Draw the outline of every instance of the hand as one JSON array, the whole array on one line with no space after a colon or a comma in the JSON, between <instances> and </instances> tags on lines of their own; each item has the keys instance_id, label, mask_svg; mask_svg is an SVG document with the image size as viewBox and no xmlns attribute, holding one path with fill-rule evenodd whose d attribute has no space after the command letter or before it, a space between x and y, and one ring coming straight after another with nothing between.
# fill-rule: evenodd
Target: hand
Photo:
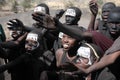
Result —
<instances>
[{"instance_id":1,"label":"hand","mask_svg":"<svg viewBox=\"0 0 120 80\"><path fill-rule=\"evenodd\" d=\"M94 16L96 16L98 12L98 4L94 1L92 0L89 2L89 6L90 10Z\"/></svg>"},{"instance_id":2,"label":"hand","mask_svg":"<svg viewBox=\"0 0 120 80\"><path fill-rule=\"evenodd\" d=\"M60 9L58 10L57 10L55 14L55 18L60 19L63 15L65 11L66 10Z\"/></svg>"},{"instance_id":3,"label":"hand","mask_svg":"<svg viewBox=\"0 0 120 80\"><path fill-rule=\"evenodd\" d=\"M9 25L8 28L11 29L15 28L20 27L23 29L24 29L24 25L23 22L18 19L11 19L13 20L8 20L10 21L6 24Z\"/></svg>"},{"instance_id":4,"label":"hand","mask_svg":"<svg viewBox=\"0 0 120 80\"><path fill-rule=\"evenodd\" d=\"M55 25L55 21L54 20L50 15L39 12L36 12L32 14L32 18L37 22L36 24L47 29L56 29Z\"/></svg>"}]
</instances>

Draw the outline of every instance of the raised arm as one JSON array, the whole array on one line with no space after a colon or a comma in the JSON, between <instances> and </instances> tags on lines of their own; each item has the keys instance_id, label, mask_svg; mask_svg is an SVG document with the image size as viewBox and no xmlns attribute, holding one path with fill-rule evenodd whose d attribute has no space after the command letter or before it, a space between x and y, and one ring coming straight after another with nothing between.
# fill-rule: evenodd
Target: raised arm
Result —
<instances>
[{"instance_id":1,"label":"raised arm","mask_svg":"<svg viewBox=\"0 0 120 80\"><path fill-rule=\"evenodd\" d=\"M88 30L91 31L93 31L95 26L94 26L96 18L98 11L98 3L97 5L96 0L92 0L89 2L89 6L91 13L91 18L90 22L88 26Z\"/></svg>"}]
</instances>

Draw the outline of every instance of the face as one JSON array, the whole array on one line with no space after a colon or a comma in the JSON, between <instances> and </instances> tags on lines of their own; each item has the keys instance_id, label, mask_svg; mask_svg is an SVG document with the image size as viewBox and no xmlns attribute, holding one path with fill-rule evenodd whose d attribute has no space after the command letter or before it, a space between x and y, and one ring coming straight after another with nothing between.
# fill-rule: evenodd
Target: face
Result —
<instances>
[{"instance_id":1,"label":"face","mask_svg":"<svg viewBox=\"0 0 120 80\"><path fill-rule=\"evenodd\" d=\"M72 24L70 25L74 24L74 23L76 19L75 20L76 14L76 13L74 9L67 9L66 13L65 14L65 18L66 24Z\"/></svg>"},{"instance_id":2,"label":"face","mask_svg":"<svg viewBox=\"0 0 120 80\"><path fill-rule=\"evenodd\" d=\"M39 47L38 36L38 35L33 33L29 33L27 36L25 46L26 51L30 52L33 51Z\"/></svg>"},{"instance_id":3,"label":"face","mask_svg":"<svg viewBox=\"0 0 120 80\"><path fill-rule=\"evenodd\" d=\"M76 20L75 17L67 15L66 14L65 19L67 25L71 25L74 24L75 20Z\"/></svg>"},{"instance_id":4,"label":"face","mask_svg":"<svg viewBox=\"0 0 120 80\"><path fill-rule=\"evenodd\" d=\"M92 66L92 62L91 55L90 48L86 47L80 47L77 52L77 57L78 57L76 61L79 65L80 66L84 68L88 68L91 64Z\"/></svg>"},{"instance_id":5,"label":"face","mask_svg":"<svg viewBox=\"0 0 120 80\"><path fill-rule=\"evenodd\" d=\"M113 3L107 3L103 5L102 10L102 18L105 23L107 22L108 15L110 11L114 8L115 8L115 4Z\"/></svg>"},{"instance_id":6,"label":"face","mask_svg":"<svg viewBox=\"0 0 120 80\"><path fill-rule=\"evenodd\" d=\"M22 32L22 28L18 27L19 28L12 28L8 29L10 30L10 36L13 38L19 38L17 37L21 36Z\"/></svg>"},{"instance_id":7,"label":"face","mask_svg":"<svg viewBox=\"0 0 120 80\"><path fill-rule=\"evenodd\" d=\"M65 34L63 34L61 41L62 39L62 43L64 50L68 50L75 45L76 39L73 38Z\"/></svg>"},{"instance_id":8,"label":"face","mask_svg":"<svg viewBox=\"0 0 120 80\"><path fill-rule=\"evenodd\" d=\"M102 20L105 22L107 22L108 15L110 11L111 10L103 10L102 13Z\"/></svg>"},{"instance_id":9,"label":"face","mask_svg":"<svg viewBox=\"0 0 120 80\"><path fill-rule=\"evenodd\" d=\"M110 34L115 35L119 34L120 30L120 23L109 22L108 24L107 22L107 25L109 29Z\"/></svg>"}]
</instances>

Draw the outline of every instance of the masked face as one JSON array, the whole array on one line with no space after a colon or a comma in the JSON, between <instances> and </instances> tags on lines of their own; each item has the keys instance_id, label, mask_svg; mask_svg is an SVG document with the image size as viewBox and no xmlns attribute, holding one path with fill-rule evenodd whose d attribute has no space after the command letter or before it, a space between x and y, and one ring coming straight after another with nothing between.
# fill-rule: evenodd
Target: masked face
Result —
<instances>
[{"instance_id":1,"label":"masked face","mask_svg":"<svg viewBox=\"0 0 120 80\"><path fill-rule=\"evenodd\" d=\"M67 24L71 25L75 23L76 17L76 13L74 9L67 9L66 13L65 14L65 18L66 24Z\"/></svg>"},{"instance_id":2,"label":"masked face","mask_svg":"<svg viewBox=\"0 0 120 80\"><path fill-rule=\"evenodd\" d=\"M86 68L90 66L91 64L92 66L92 62L93 63L91 59L90 48L86 47L81 47L77 50L77 54L78 58L76 62L80 64L80 66Z\"/></svg>"},{"instance_id":3,"label":"masked face","mask_svg":"<svg viewBox=\"0 0 120 80\"><path fill-rule=\"evenodd\" d=\"M30 52L33 51L38 48L40 44L39 45L38 38L38 34L33 33L29 33L27 36L25 46L26 51Z\"/></svg>"}]
</instances>

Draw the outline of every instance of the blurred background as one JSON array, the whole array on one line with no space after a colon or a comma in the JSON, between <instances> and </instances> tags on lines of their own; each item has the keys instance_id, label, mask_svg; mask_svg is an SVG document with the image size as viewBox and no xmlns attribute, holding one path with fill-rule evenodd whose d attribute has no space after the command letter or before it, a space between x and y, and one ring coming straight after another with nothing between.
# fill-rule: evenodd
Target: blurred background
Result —
<instances>
[{"instance_id":1,"label":"blurred background","mask_svg":"<svg viewBox=\"0 0 120 80\"><path fill-rule=\"evenodd\" d=\"M80 24L78 25L82 26L87 27L88 23L89 23L90 15L89 7L88 5L90 0L0 0L0 24L2 24L5 30L6 34L8 34L8 32L6 28L7 24L6 26L6 23L9 19L18 18L23 21L25 25L31 26L31 25L34 21L32 19L31 15L34 8L37 4L41 3L45 3L49 6L50 10L51 16L54 16L55 14L55 10L60 9L66 9L66 8L71 6L75 6L79 7L82 11L82 14L83 12L80 22ZM100 16L101 12L101 8L104 3L109 2L114 2L117 6L120 5L120 0L96 0L99 6L99 12L97 17L102 17ZM64 19L62 18L63 20L61 21L64 21Z\"/></svg>"}]
</instances>

